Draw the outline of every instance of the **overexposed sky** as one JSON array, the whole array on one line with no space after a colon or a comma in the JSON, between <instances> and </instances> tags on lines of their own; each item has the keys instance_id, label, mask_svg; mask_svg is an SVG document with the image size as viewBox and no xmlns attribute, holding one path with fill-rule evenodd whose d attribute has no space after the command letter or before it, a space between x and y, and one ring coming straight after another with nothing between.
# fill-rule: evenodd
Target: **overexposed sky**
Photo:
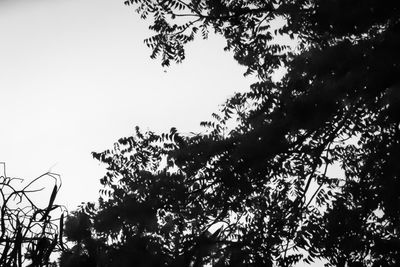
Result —
<instances>
[{"instance_id":1,"label":"overexposed sky","mask_svg":"<svg viewBox=\"0 0 400 267\"><path fill-rule=\"evenodd\" d=\"M224 43L222 38L212 37L206 41L199 39L187 48L187 59L182 65L174 65L165 72L158 61L149 59L150 51L142 41L151 34L144 21L139 19L133 8L124 6L123 0L0 0L0 162L6 162L8 175L29 179L48 171L59 173L63 180L63 187L57 202L73 210L79 203L98 199L99 180L104 173L103 169L91 156L92 151L99 152L111 147L118 138L130 135L137 124L144 129L166 131L175 126L183 132L200 131L199 122L207 119L230 94L247 89L250 81L242 76L244 69L233 60L232 55L222 51Z\"/></svg>"}]
</instances>

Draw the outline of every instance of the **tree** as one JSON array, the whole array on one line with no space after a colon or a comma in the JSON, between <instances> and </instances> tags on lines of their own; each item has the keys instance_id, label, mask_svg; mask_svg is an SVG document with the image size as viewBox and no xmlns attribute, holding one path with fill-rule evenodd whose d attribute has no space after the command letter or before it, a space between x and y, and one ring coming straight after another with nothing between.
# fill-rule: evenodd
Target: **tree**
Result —
<instances>
[{"instance_id":1,"label":"tree","mask_svg":"<svg viewBox=\"0 0 400 267\"><path fill-rule=\"evenodd\" d=\"M256 75L259 81L252 85L249 92L235 95L226 102L220 113L213 115L214 121L202 123L209 130L200 135L182 136L173 128L169 134L139 133L134 136L120 139L113 149L93 156L107 165L107 173L101 182L111 191L106 199L100 199L98 208L91 210L91 231L95 232L94 239L102 241L106 255L119 255L125 251L140 251L127 255L129 264L141 257L134 255L147 255L160 266L201 266L208 263L218 266L290 266L302 259L307 263L321 257L333 266L397 266L399 262L400 172L398 165L400 142L400 52L400 3L396 1L303 0L281 1L219 1L177 0L151 1L131 0L124 4L134 5L143 18L151 20L150 28L156 34L144 41L153 50L152 57L161 57L162 64L168 66L171 61L180 62L185 58L184 45L193 40L199 31L205 39L209 30L223 35L227 41L226 49L234 52L235 59L246 67L246 75ZM272 74L282 67L288 72L279 82L273 81ZM285 35L297 42L295 49L279 42ZM343 178L329 170L338 166L343 172ZM111 236L116 242L107 243ZM275 26L280 19L283 26Z\"/></svg>"},{"instance_id":2,"label":"tree","mask_svg":"<svg viewBox=\"0 0 400 267\"><path fill-rule=\"evenodd\" d=\"M64 210L58 205L54 204L55 199L60 186L56 183L60 180L57 174L51 173L46 173L36 178L22 188L18 187L17 182L21 182L22 179L8 177L5 172L5 164L1 163L5 173L0 176L0 227L1 231L0 238L0 266L13 266L17 267L28 266L36 267L43 266L53 266L50 257L52 253L59 252L63 249L62 233L63 225L63 214L58 218L54 218L56 209ZM31 198L31 194L44 189L31 188L39 181L48 178L54 179L55 184L47 206L43 208L33 202Z\"/></svg>"}]
</instances>

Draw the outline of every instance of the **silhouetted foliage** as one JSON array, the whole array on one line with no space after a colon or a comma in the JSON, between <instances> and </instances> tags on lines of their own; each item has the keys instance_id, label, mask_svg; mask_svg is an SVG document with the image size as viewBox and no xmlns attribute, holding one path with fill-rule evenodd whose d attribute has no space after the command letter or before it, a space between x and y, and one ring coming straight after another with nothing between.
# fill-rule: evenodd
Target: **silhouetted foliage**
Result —
<instances>
[{"instance_id":1,"label":"silhouetted foliage","mask_svg":"<svg viewBox=\"0 0 400 267\"><path fill-rule=\"evenodd\" d=\"M13 266L17 267L28 266L36 267L43 266L55 266L55 263L51 261L50 257L52 253L60 252L63 247L62 235L63 223L63 209L54 203L60 185L57 184L59 180L58 175L51 173L46 173L38 177L23 187L21 185L22 179L7 177L5 172L0 177L0 227L1 231L0 236L0 266ZM30 196L36 192L42 191L44 188L32 188L39 181L48 178L54 179L55 184L47 206L42 208L33 202ZM56 209L61 210L61 215L55 213ZM3 167L5 171L5 164L0 163ZM60 217L53 218L58 215Z\"/></svg>"},{"instance_id":2,"label":"silhouetted foliage","mask_svg":"<svg viewBox=\"0 0 400 267\"><path fill-rule=\"evenodd\" d=\"M88 204L70 222L87 215L86 234L71 240L87 250L71 257L99 259L96 253L101 253L104 266L249 266L292 266L301 259L308 263L318 258L326 260L330 266L398 266L400 261L400 168L398 162L400 158L400 7L400 1L359 0L225 1L172 0L158 1L131 0L124 3L136 7L141 16L151 21L150 29L157 34L144 42L153 50L152 58L160 56L163 65L169 65L171 61L180 62L184 59L184 45L193 40L199 31L205 39L209 30L223 35L227 41L226 49L234 52L235 59L247 68L246 74L255 74L260 80L253 84L249 92L238 94L228 100L213 121L201 123L208 129L204 134L182 136L174 128L167 134L141 133L138 129L134 136L120 139L112 150L93 154L95 158L107 165L107 174L101 181L105 187L97 207ZM286 76L275 82L271 77L280 67L287 71ZM297 45L294 49L280 42L286 37L293 39Z\"/></svg>"}]
</instances>

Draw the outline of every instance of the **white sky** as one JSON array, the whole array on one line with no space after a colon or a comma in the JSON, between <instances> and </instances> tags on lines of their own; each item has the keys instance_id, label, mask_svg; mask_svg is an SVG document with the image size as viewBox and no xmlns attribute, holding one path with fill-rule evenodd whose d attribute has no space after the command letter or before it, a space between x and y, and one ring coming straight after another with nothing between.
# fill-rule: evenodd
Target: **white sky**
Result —
<instances>
[{"instance_id":1,"label":"white sky","mask_svg":"<svg viewBox=\"0 0 400 267\"><path fill-rule=\"evenodd\" d=\"M213 37L205 42L199 39L187 48L187 59L183 64L170 67L165 73L159 62L149 58L150 51L142 41L151 34L144 21L140 20L132 8L123 5L123 0L0 0L0 121L1 125L0 140L0 161L6 162L8 175L30 179L50 170L62 176L63 186L57 202L73 210L79 203L98 199L99 180L104 173L103 169L91 156L92 151L99 152L111 147L118 138L130 135L136 125L149 130L165 131L174 126L184 132L200 130L199 122L207 119L229 95L248 88L250 81L243 78L244 69L234 62L231 54L223 52L224 39Z\"/></svg>"}]
</instances>

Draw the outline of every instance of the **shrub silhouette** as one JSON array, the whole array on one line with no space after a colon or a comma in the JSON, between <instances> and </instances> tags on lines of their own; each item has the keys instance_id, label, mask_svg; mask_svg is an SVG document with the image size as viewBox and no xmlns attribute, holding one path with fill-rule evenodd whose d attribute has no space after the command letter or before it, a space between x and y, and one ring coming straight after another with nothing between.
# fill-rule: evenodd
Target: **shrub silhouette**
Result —
<instances>
[{"instance_id":1,"label":"shrub silhouette","mask_svg":"<svg viewBox=\"0 0 400 267\"><path fill-rule=\"evenodd\" d=\"M0 266L30 266L34 267L55 265L50 258L51 254L61 251L63 247L62 237L63 221L63 208L54 203L57 193L61 185L58 185L59 179L58 175L53 173L46 173L36 178L26 185L21 188L21 183L22 179L6 177L5 164L1 163L5 173L0 176L0 227L1 231L0 238ZM34 188L34 185L40 180L49 179L55 182L47 207L41 208L33 202L30 195L43 189ZM61 211L60 218L53 218L57 209Z\"/></svg>"}]
</instances>

